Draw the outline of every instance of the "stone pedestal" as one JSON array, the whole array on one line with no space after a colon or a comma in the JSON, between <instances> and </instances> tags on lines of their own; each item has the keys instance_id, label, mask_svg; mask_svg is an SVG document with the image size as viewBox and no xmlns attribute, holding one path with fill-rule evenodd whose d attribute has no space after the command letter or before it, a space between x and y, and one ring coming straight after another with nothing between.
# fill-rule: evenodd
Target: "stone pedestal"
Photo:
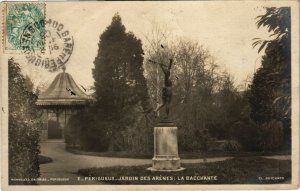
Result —
<instances>
[{"instance_id":1,"label":"stone pedestal","mask_svg":"<svg viewBox=\"0 0 300 191\"><path fill-rule=\"evenodd\" d=\"M185 169L180 166L180 159L178 153L177 131L177 127L172 123L168 122L163 122L156 125L158 126L154 128L154 156L152 160L152 167L148 168L148 170L155 171L180 171Z\"/></svg>"}]
</instances>

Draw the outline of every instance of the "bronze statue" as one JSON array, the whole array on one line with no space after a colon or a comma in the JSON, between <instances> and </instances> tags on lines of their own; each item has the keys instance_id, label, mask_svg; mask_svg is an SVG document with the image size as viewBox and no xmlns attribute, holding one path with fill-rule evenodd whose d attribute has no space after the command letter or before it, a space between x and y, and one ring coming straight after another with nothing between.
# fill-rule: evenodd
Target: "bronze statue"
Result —
<instances>
[{"instance_id":1,"label":"bronze statue","mask_svg":"<svg viewBox=\"0 0 300 191\"><path fill-rule=\"evenodd\" d=\"M169 59L169 64L167 67L166 65L162 63L158 63L154 61L150 60L149 61L157 64L160 66L164 74L164 86L162 90L162 103L159 105L157 107L154 111L156 112L160 110L161 108L165 106L166 110L166 115L167 119L169 115L171 101L172 97L172 82L170 78L171 72L171 68L173 63L173 59Z\"/></svg>"}]
</instances>

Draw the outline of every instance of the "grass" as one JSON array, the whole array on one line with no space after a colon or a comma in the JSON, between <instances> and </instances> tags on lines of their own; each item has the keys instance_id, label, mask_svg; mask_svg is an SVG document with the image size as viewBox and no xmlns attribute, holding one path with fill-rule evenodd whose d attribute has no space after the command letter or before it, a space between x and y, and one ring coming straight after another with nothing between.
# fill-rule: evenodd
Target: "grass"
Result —
<instances>
[{"instance_id":1,"label":"grass","mask_svg":"<svg viewBox=\"0 0 300 191\"><path fill-rule=\"evenodd\" d=\"M93 178L102 178L101 182L105 184L263 184L286 183L290 183L291 175L291 160L282 160L266 159L258 157L240 157L229 160L211 163L183 164L182 165L186 170L178 172L152 172L145 169L150 167L146 165L140 166L134 166L126 167L122 166L114 167L100 168L80 169L78 172L81 176ZM217 176L217 180L205 180L203 176ZM104 177L113 177L115 180L103 180ZM135 176L136 180L123 180L126 179L134 179Z\"/></svg>"},{"instance_id":2,"label":"grass","mask_svg":"<svg viewBox=\"0 0 300 191\"><path fill-rule=\"evenodd\" d=\"M52 158L41 155L39 155L38 158L39 158L39 162L40 164L44 164L49 163L53 161Z\"/></svg>"},{"instance_id":3,"label":"grass","mask_svg":"<svg viewBox=\"0 0 300 191\"><path fill-rule=\"evenodd\" d=\"M290 153L282 152L212 152L208 153L192 152L181 152L180 154L180 158L183 159L195 159L204 158L225 157L241 157L260 156L283 155L290 155ZM68 151L74 154L85 155L93 156L106 157L128 158L149 159L153 158L153 153L142 154L138 153L122 152L100 152L84 151L77 149L71 148L67 148L67 152Z\"/></svg>"}]
</instances>

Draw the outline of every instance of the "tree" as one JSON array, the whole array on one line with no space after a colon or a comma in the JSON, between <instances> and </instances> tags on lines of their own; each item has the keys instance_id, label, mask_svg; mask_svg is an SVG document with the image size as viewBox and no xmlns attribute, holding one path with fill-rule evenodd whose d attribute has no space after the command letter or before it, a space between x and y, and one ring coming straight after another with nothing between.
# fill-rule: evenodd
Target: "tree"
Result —
<instances>
[{"instance_id":1,"label":"tree","mask_svg":"<svg viewBox=\"0 0 300 191\"><path fill-rule=\"evenodd\" d=\"M207 151L206 145L207 143L203 140L208 140L209 134L208 135L210 119L213 106L213 100L215 84L216 65L213 58L207 49L197 43L186 40L180 40L176 46L174 70L173 75L175 83L174 88L174 99L173 103L174 113L174 118L178 119L176 122L183 128L179 128L180 135L179 138L182 144L182 149L189 150L196 150Z\"/></svg>"},{"instance_id":2,"label":"tree","mask_svg":"<svg viewBox=\"0 0 300 191\"><path fill-rule=\"evenodd\" d=\"M28 77L24 77L21 73L21 70L19 64L15 63L13 59L8 60L9 82L9 88L8 92L9 98L9 178L10 184L35 184L36 182L31 180L27 181L13 181L13 179L17 179L24 178L22 179L39 178L39 163L38 159L39 149L39 129L42 124L40 120L40 113L35 103L38 96L32 93L32 83Z\"/></svg>"},{"instance_id":3,"label":"tree","mask_svg":"<svg viewBox=\"0 0 300 191\"><path fill-rule=\"evenodd\" d=\"M174 66L172 67L171 76L173 83L173 97L171 107L171 117L178 126L178 131L181 150L197 150L206 151L206 143L210 138L210 132L214 132L214 136L218 136L218 130L222 129L226 133L226 128L222 122L226 114L222 111L216 103L218 98L217 93L222 90L221 86L225 80L217 71L218 67L209 51L197 43L187 40L182 39L178 41L172 41L172 39L166 39L166 31L161 29L154 32L151 39L148 37L148 44L146 54L145 67L150 97L154 108L161 97L162 78L163 74L157 64L153 64L150 60L162 63L168 63L171 57L174 61ZM215 127L220 128L214 131ZM225 96L230 97L230 95Z\"/></svg>"},{"instance_id":4,"label":"tree","mask_svg":"<svg viewBox=\"0 0 300 191\"><path fill-rule=\"evenodd\" d=\"M265 53L262 60L262 66L257 73L255 77L259 79L260 73L264 73L264 84L262 81L259 86L268 86L273 90L269 93L274 94L270 101L272 102L272 106L275 110L273 115L274 117L283 119L284 118L290 121L291 103L291 35L291 29L290 12L290 8L286 7L277 8L271 7L273 8L266 8L266 13L257 17L258 19L257 24L258 28L262 26L267 27L272 34L269 36L274 38L270 40L255 39L257 40L252 44L255 46L261 44L261 45L258 51L260 52L266 46ZM253 83L253 86L258 85L257 83Z\"/></svg>"},{"instance_id":5,"label":"tree","mask_svg":"<svg viewBox=\"0 0 300 191\"><path fill-rule=\"evenodd\" d=\"M140 113L137 111L144 111L149 109L146 81L143 74L143 51L141 41L135 37L133 33L127 32L125 27L122 23L121 18L118 14L115 14L110 25L102 34L100 38L98 53L94 62L93 76L95 80L94 86L95 86L97 114L98 118L103 121L103 127L97 127L106 129L106 134L110 137L109 150L112 151L114 150L121 132L123 131L129 126L133 125L138 114Z\"/></svg>"},{"instance_id":6,"label":"tree","mask_svg":"<svg viewBox=\"0 0 300 191\"><path fill-rule=\"evenodd\" d=\"M284 135L286 138L287 144L290 144L291 107L291 31L290 8L286 7L277 8L271 7L273 8L266 8L266 13L257 17L258 19L257 24L258 28L263 26L268 28L271 33L270 40L264 40L257 38L253 45L254 46L260 45L258 52L262 51L265 47L265 54L262 59L262 64L255 74L252 82L249 101L251 105L251 116L254 121L260 125L267 126L263 123L270 123L275 120L282 122L285 131Z\"/></svg>"}]
</instances>

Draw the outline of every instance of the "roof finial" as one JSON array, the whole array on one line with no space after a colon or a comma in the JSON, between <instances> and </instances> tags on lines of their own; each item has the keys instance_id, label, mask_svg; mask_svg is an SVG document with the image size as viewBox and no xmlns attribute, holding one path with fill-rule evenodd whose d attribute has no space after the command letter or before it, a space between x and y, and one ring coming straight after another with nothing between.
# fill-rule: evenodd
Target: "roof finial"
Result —
<instances>
[{"instance_id":1,"label":"roof finial","mask_svg":"<svg viewBox=\"0 0 300 191\"><path fill-rule=\"evenodd\" d=\"M63 72L64 74L66 69L65 65L62 67Z\"/></svg>"}]
</instances>

